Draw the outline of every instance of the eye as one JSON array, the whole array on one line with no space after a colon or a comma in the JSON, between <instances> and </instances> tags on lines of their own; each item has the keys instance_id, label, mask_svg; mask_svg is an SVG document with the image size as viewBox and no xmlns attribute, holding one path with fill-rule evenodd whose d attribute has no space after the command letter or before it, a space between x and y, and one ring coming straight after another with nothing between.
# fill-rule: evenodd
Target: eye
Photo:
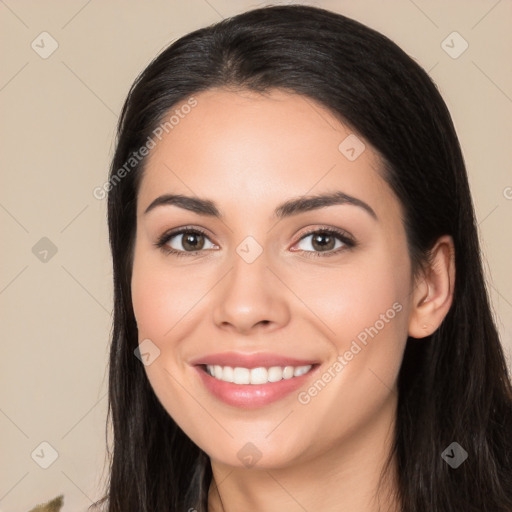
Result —
<instances>
[{"instance_id":1,"label":"eye","mask_svg":"<svg viewBox=\"0 0 512 512\"><path fill-rule=\"evenodd\" d=\"M345 231L332 228L318 228L303 235L296 245L303 243L303 247L298 249L309 257L323 257L335 255L349 248L355 247L356 243ZM183 227L163 234L155 245L166 253L178 256L189 256L196 255L200 252L206 249L219 248L210 241L206 233L202 229L187 227ZM211 245L210 247L205 247L205 240L208 240ZM310 242L304 243L308 238L311 238ZM312 250L308 249L309 246Z\"/></svg>"},{"instance_id":2,"label":"eye","mask_svg":"<svg viewBox=\"0 0 512 512\"><path fill-rule=\"evenodd\" d=\"M155 245L163 250L167 253L171 253L181 257L189 254L194 254L205 249L209 249L205 245L205 239L209 240L205 232L196 228L180 228L174 231L164 233ZM210 248L215 248L216 246L210 242L211 246Z\"/></svg>"},{"instance_id":3,"label":"eye","mask_svg":"<svg viewBox=\"0 0 512 512\"><path fill-rule=\"evenodd\" d=\"M331 256L337 254L346 249L354 247L356 244L354 240L344 231L331 228L322 228L309 232L300 239L299 244L311 237L310 241L303 243L303 247L299 249L306 253L311 253L306 256L308 257L318 257ZM313 249L309 251L308 247ZM339 241L338 245L335 244Z\"/></svg>"}]
</instances>

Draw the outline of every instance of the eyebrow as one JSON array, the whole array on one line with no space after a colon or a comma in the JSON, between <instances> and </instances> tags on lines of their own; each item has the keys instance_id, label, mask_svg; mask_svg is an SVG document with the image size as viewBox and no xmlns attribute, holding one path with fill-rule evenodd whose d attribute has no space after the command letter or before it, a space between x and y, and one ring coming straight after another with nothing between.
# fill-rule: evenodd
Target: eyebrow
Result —
<instances>
[{"instance_id":1,"label":"eyebrow","mask_svg":"<svg viewBox=\"0 0 512 512\"><path fill-rule=\"evenodd\" d=\"M337 192L312 196L303 196L288 200L276 208L272 217L280 219L309 211L336 205L352 205L360 208L367 212L374 220L378 220L376 213L368 204L359 199L339 191ZM173 205L193 212L198 214L223 219L222 215L214 202L210 200L187 196L179 194L166 194L155 198L143 213L146 214L157 207L162 206Z\"/></svg>"}]
</instances>

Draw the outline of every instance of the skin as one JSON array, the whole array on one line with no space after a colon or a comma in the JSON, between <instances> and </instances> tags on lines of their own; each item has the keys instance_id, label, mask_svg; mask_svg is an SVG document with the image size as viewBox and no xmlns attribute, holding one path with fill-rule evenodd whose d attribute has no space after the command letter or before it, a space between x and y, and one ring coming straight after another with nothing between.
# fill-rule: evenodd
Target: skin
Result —
<instances>
[{"instance_id":1,"label":"skin","mask_svg":"<svg viewBox=\"0 0 512 512\"><path fill-rule=\"evenodd\" d=\"M160 356L145 368L149 381L163 406L188 436L210 456L214 476L209 496L209 511L373 511L398 510L395 500L387 495L396 490L393 462L378 493L379 476L390 449L397 405L396 383L408 334L419 339L435 331L450 308L454 281L453 244L450 237L442 237L434 247L432 265L417 279L413 280L399 201L381 176L379 156L364 138L365 150L352 162L337 147L353 131L312 99L276 90L264 95L246 91L214 89L196 94L197 104L151 151L139 191L132 285L133 305L141 341L149 338L160 350ZM243 410L220 402L206 390L189 361L203 355L226 351L255 353L267 351L322 362L317 377L329 369L364 329L371 326L397 302L402 307L355 356L308 404L299 403L297 391L267 406ZM375 211L378 221L358 206L346 204L317 209L279 220L272 218L273 209L288 199L340 190L365 202ZM202 251L177 257L154 245L160 236L170 229L189 225L207 231ZM155 198L168 192L213 200L225 217L221 220L192 212L173 205L160 206L143 213ZM339 241L325 249L313 246L313 236L304 236L307 230L330 227L345 230L358 242L353 249ZM247 236L253 237L264 252L249 265L235 250ZM236 454L250 441L262 454L254 467L245 467ZM176 235L167 245L185 252L184 235ZM308 391L312 381L298 391Z\"/></svg>"}]
</instances>

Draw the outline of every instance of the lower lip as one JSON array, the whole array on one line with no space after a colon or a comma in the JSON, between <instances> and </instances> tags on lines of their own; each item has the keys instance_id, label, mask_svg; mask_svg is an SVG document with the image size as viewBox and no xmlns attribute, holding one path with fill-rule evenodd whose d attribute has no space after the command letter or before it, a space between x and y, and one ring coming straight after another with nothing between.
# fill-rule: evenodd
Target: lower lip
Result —
<instances>
[{"instance_id":1,"label":"lower lip","mask_svg":"<svg viewBox=\"0 0 512 512\"><path fill-rule=\"evenodd\" d=\"M216 397L227 404L233 406L247 409L261 407L281 399L295 391L305 384L305 383L317 369L319 365L315 365L308 373L300 376L259 385L245 384L242 385L223 381L213 377L200 366L194 366L207 389Z\"/></svg>"}]
</instances>

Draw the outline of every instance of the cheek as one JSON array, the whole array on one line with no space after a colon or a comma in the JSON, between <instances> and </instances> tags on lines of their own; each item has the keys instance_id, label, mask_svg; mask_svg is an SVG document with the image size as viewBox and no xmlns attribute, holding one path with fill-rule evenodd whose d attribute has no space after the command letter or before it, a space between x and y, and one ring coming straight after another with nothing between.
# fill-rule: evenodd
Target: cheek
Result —
<instances>
[{"instance_id":1,"label":"cheek","mask_svg":"<svg viewBox=\"0 0 512 512\"><path fill-rule=\"evenodd\" d=\"M318 313L322 323L329 328L324 330L332 346L332 362L339 360L343 365L343 376L334 387L346 384L348 393L354 397L354 403L365 401L366 393L370 390L378 392L381 385L383 396L393 387L400 367L407 337L407 298L409 293L408 264L407 254L402 255L391 252L382 252L378 258L375 253L366 261L358 260L357 265L348 265L326 275L324 281L329 284L313 293L309 287L308 304L312 310ZM301 293L307 293L305 288Z\"/></svg>"},{"instance_id":2,"label":"cheek","mask_svg":"<svg viewBox=\"0 0 512 512\"><path fill-rule=\"evenodd\" d=\"M148 338L159 349L158 356L148 365L144 367L149 382L162 405L173 419L187 432L194 431L194 425L190 423L187 415L180 414L180 411L190 410L193 406L187 393L183 393L183 388L180 384L184 363L180 351L179 340L183 335L182 330L194 305L202 295L200 282L187 277L187 273L170 271L165 258L159 255L156 256L149 251L140 250L136 247L133 267L131 288L133 308L137 324L139 343Z\"/></svg>"},{"instance_id":3,"label":"cheek","mask_svg":"<svg viewBox=\"0 0 512 512\"><path fill-rule=\"evenodd\" d=\"M136 252L134 262L132 280L132 300L134 312L139 331L139 339L149 338L154 340L158 345L158 340L163 339L183 317L189 313L200 298L203 291L202 279L196 275L194 270L170 270L163 256L144 255L139 257Z\"/></svg>"},{"instance_id":4,"label":"cheek","mask_svg":"<svg viewBox=\"0 0 512 512\"><path fill-rule=\"evenodd\" d=\"M357 264L342 266L335 271L331 269L325 270L323 274L316 274L315 279L297 280L294 288L299 296L304 297L304 301L325 325L330 338L339 350L346 350L346 344L360 335L363 340L365 331L375 326L380 331L390 333L392 323L394 328L402 332L405 322L401 318L406 316L398 314L397 310L405 310L405 299L408 293L409 285L402 268L393 262L392 258L382 257L380 258L369 258L367 262L359 260Z\"/></svg>"},{"instance_id":5,"label":"cheek","mask_svg":"<svg viewBox=\"0 0 512 512\"><path fill-rule=\"evenodd\" d=\"M407 335L407 308L408 280L404 278L406 266L397 265L391 257L381 255L381 259L374 257L369 261L347 266L329 274L328 286L313 292L311 286L302 288L301 293L306 294L308 289L308 305L320 318L313 321L324 332L331 345L329 362L317 381L311 382L311 387L301 390L299 400L305 416L330 417L330 424L325 429L325 438L327 443L334 439L350 435L372 420L389 404L400 368ZM333 410L346 412L335 416L331 414Z\"/></svg>"}]
</instances>

